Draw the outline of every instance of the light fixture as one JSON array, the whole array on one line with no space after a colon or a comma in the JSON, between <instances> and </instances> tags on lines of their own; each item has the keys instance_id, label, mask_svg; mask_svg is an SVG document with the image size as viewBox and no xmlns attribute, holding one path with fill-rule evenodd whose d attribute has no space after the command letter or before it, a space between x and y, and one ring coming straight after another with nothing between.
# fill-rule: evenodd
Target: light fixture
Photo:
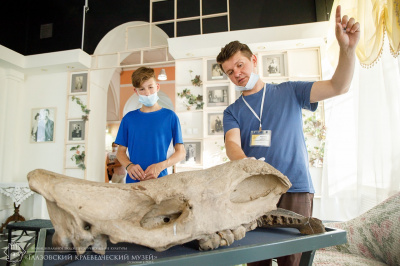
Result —
<instances>
[{"instance_id":1,"label":"light fixture","mask_svg":"<svg viewBox=\"0 0 400 266\"><path fill-rule=\"evenodd\" d=\"M161 80L167 80L167 76L165 70L166 69L161 69L159 76L158 74L158 79Z\"/></svg>"}]
</instances>

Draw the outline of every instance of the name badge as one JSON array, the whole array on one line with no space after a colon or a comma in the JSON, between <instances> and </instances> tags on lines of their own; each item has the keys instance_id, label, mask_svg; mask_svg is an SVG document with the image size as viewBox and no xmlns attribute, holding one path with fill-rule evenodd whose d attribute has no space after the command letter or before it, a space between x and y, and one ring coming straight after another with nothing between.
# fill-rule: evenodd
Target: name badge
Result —
<instances>
[{"instance_id":1,"label":"name badge","mask_svg":"<svg viewBox=\"0 0 400 266\"><path fill-rule=\"evenodd\" d=\"M257 146L270 147L271 143L271 139L272 131L270 130L264 130L258 131L251 131L251 141L250 146Z\"/></svg>"}]
</instances>

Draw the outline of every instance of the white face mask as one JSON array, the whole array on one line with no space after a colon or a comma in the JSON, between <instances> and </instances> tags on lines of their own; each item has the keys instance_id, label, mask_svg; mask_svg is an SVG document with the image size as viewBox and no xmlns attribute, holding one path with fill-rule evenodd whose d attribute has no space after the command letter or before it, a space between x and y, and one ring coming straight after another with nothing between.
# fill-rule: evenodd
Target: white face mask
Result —
<instances>
[{"instance_id":1,"label":"white face mask","mask_svg":"<svg viewBox=\"0 0 400 266\"><path fill-rule=\"evenodd\" d=\"M139 102L141 103L147 107L151 107L152 106L157 102L159 98L157 94L157 92L155 92L155 93L148 96L142 95L139 94Z\"/></svg>"},{"instance_id":2,"label":"white face mask","mask_svg":"<svg viewBox=\"0 0 400 266\"><path fill-rule=\"evenodd\" d=\"M245 91L253 89L257 82L259 78L259 75L253 72L252 72L250 77L247 83L243 88L243 86L239 86L235 85L235 90L240 91Z\"/></svg>"},{"instance_id":3,"label":"white face mask","mask_svg":"<svg viewBox=\"0 0 400 266\"><path fill-rule=\"evenodd\" d=\"M118 148L119 147L114 147L112 148L113 152L116 152Z\"/></svg>"}]
</instances>

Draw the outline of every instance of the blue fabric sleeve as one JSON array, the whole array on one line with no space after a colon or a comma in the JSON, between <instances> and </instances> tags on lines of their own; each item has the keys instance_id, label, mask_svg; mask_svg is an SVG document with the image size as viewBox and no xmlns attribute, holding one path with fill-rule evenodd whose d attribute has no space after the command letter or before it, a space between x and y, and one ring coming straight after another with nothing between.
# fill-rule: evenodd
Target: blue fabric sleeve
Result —
<instances>
[{"instance_id":1,"label":"blue fabric sleeve","mask_svg":"<svg viewBox=\"0 0 400 266\"><path fill-rule=\"evenodd\" d=\"M304 109L314 111L316 110L318 106L318 102L314 103L310 103L310 99L311 89L314 83L315 82L311 82L299 81L297 82L293 82L289 83L292 87L296 95L297 100L300 106Z\"/></svg>"},{"instance_id":2,"label":"blue fabric sleeve","mask_svg":"<svg viewBox=\"0 0 400 266\"><path fill-rule=\"evenodd\" d=\"M230 107L226 108L223 114L223 123L224 135L231 129L235 128L239 128L239 124L237 120L234 117L231 112Z\"/></svg>"},{"instance_id":3,"label":"blue fabric sleeve","mask_svg":"<svg viewBox=\"0 0 400 266\"><path fill-rule=\"evenodd\" d=\"M128 131L126 127L126 119L124 119L125 117L122 118L117 135L115 142L118 145L125 146L123 147L128 147Z\"/></svg>"}]
</instances>

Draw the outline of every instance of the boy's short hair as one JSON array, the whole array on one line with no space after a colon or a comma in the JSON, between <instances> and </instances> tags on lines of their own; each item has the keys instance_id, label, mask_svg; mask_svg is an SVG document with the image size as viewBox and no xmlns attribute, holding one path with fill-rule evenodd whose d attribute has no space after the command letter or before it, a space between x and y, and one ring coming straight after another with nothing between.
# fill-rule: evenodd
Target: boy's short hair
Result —
<instances>
[{"instance_id":1,"label":"boy's short hair","mask_svg":"<svg viewBox=\"0 0 400 266\"><path fill-rule=\"evenodd\" d=\"M229 59L235 54L239 51L245 56L251 60L251 57L253 54L249 47L245 44L243 44L238 41L233 41L228 44L224 46L226 47L221 48L221 51L218 56L216 60L222 70L225 72L226 71L222 68L222 64Z\"/></svg>"},{"instance_id":2,"label":"boy's short hair","mask_svg":"<svg viewBox=\"0 0 400 266\"><path fill-rule=\"evenodd\" d=\"M143 67L141 67L136 70L133 73L131 77L133 87L138 88L146 81L150 79L150 78L154 78L154 80L156 80L155 73L153 68Z\"/></svg>"}]
</instances>

